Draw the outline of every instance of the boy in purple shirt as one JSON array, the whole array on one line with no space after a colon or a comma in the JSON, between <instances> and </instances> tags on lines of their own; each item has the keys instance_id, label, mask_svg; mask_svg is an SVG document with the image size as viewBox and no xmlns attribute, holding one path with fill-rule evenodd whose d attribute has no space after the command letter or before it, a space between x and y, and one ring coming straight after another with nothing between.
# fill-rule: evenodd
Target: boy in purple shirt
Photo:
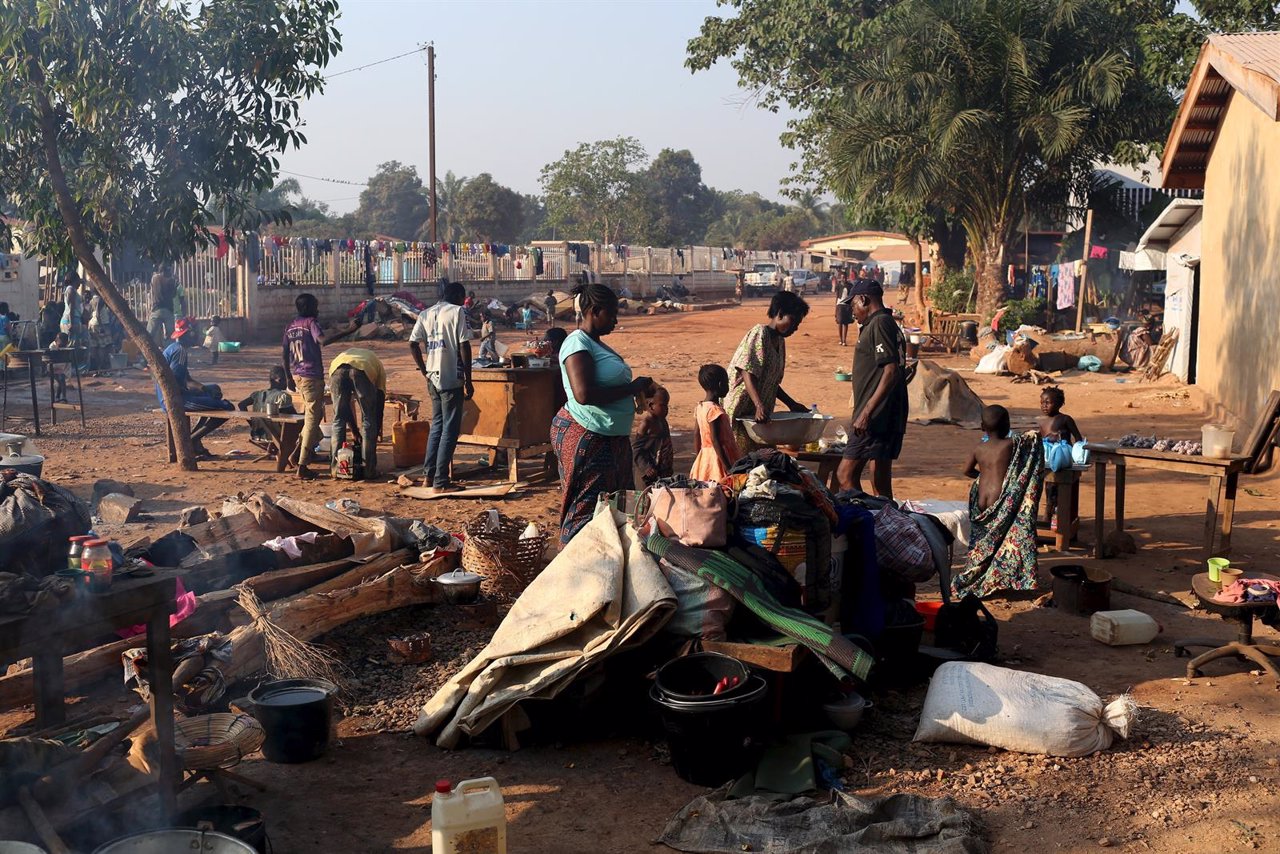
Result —
<instances>
[{"instance_id":1,"label":"boy in purple shirt","mask_svg":"<svg viewBox=\"0 0 1280 854\"><path fill-rule=\"evenodd\" d=\"M303 398L304 421L298 452L298 475L301 480L313 480L317 475L307 467L321 434L320 425L325 416L324 397L325 376L321 346L350 333L354 326L327 340L318 322L318 301L314 295L305 292L296 298L295 305L298 315L286 328L283 338L283 366L289 378L288 389L299 391Z\"/></svg>"}]
</instances>

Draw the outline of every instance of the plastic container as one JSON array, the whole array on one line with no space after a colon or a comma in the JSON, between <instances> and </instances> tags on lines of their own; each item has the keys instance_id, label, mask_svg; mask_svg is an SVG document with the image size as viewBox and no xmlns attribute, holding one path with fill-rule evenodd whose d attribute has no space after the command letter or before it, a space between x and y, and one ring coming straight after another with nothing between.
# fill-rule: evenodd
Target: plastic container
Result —
<instances>
[{"instance_id":1,"label":"plastic container","mask_svg":"<svg viewBox=\"0 0 1280 854\"><path fill-rule=\"evenodd\" d=\"M392 425L392 446L393 462L396 468L403 468L422 465L425 457L431 423L427 420L405 421L397 422Z\"/></svg>"},{"instance_id":2,"label":"plastic container","mask_svg":"<svg viewBox=\"0 0 1280 854\"><path fill-rule=\"evenodd\" d=\"M755 765L759 752L759 737L764 726L763 701L768 691L764 678L751 675L748 688L743 692L702 702L682 702L663 696L655 683L650 690L650 699L658 705L670 752L673 767L680 778L696 785L717 786L734 779Z\"/></svg>"},{"instance_id":3,"label":"plastic container","mask_svg":"<svg viewBox=\"0 0 1280 854\"><path fill-rule=\"evenodd\" d=\"M918 601L914 603L916 611L923 617L924 621L923 627L925 631L934 632L937 615L943 603L940 601Z\"/></svg>"},{"instance_id":4,"label":"plastic container","mask_svg":"<svg viewBox=\"0 0 1280 854\"><path fill-rule=\"evenodd\" d=\"M335 477L340 479L355 480L355 455L351 443L347 442L338 450L335 456Z\"/></svg>"},{"instance_id":5,"label":"plastic container","mask_svg":"<svg viewBox=\"0 0 1280 854\"><path fill-rule=\"evenodd\" d=\"M1127 609L1123 610L1100 611L1093 614L1090 623L1090 632L1094 639L1112 646L1148 643L1160 633L1161 627L1151 616L1136 610Z\"/></svg>"},{"instance_id":6,"label":"plastic container","mask_svg":"<svg viewBox=\"0 0 1280 854\"><path fill-rule=\"evenodd\" d=\"M337 692L337 687L327 680L298 678L267 682L250 692L245 702L264 729L265 737L262 749L268 761L289 764L307 762L322 757L329 743L332 726L333 697Z\"/></svg>"},{"instance_id":7,"label":"plastic container","mask_svg":"<svg viewBox=\"0 0 1280 854\"><path fill-rule=\"evenodd\" d=\"M1207 559L1207 573L1209 581L1216 584L1221 582L1221 571L1230 567L1230 563L1229 559L1218 557Z\"/></svg>"},{"instance_id":8,"label":"plastic container","mask_svg":"<svg viewBox=\"0 0 1280 854\"><path fill-rule=\"evenodd\" d=\"M1204 424L1202 428L1202 453L1204 457L1219 458L1230 457L1235 431L1221 424Z\"/></svg>"},{"instance_id":9,"label":"plastic container","mask_svg":"<svg viewBox=\"0 0 1280 854\"><path fill-rule=\"evenodd\" d=\"M749 677L747 666L737 659L720 653L700 652L674 659L663 665L657 672L655 683L658 691L663 697L680 702L691 702L706 701L739 693L746 690ZM722 679L737 680L735 684L717 695L713 693L717 685Z\"/></svg>"},{"instance_id":10,"label":"plastic container","mask_svg":"<svg viewBox=\"0 0 1280 854\"><path fill-rule=\"evenodd\" d=\"M223 341L218 343L218 349L220 353L236 353L241 351L241 342L235 341Z\"/></svg>"},{"instance_id":11,"label":"plastic container","mask_svg":"<svg viewBox=\"0 0 1280 854\"><path fill-rule=\"evenodd\" d=\"M500 787L493 777L485 777L461 782L455 789L449 781L438 781L431 809L432 827L432 854L503 854L507 851L505 809Z\"/></svg>"},{"instance_id":12,"label":"plastic container","mask_svg":"<svg viewBox=\"0 0 1280 854\"><path fill-rule=\"evenodd\" d=\"M99 593L108 591L111 587L113 570L113 559L109 547L109 541L105 539L93 539L84 541L80 569L84 572L90 574L89 584L92 592Z\"/></svg>"}]
</instances>

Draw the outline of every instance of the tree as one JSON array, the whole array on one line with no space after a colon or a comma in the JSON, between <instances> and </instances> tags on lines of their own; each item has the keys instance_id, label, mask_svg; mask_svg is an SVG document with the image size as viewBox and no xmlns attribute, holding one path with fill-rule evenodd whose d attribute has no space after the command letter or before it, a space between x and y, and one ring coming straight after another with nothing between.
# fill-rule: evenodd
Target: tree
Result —
<instances>
[{"instance_id":1,"label":"tree","mask_svg":"<svg viewBox=\"0 0 1280 854\"><path fill-rule=\"evenodd\" d=\"M303 99L323 89L322 69L340 48L337 0L261 0L252 4L215 3L175 4L153 0L5 0L0 9L0 181L26 221L24 249L77 260L147 362L161 391L183 469L197 469L180 389L163 356L99 262L94 251L130 244L154 262L175 261L211 240L208 225L215 217L239 227L260 225L264 213L254 206L258 193L272 185L279 153L304 143L299 110Z\"/></svg>"},{"instance_id":2,"label":"tree","mask_svg":"<svg viewBox=\"0 0 1280 854\"><path fill-rule=\"evenodd\" d=\"M430 207L425 187L414 166L403 164L397 160L381 163L360 195L359 204L355 212L355 220L361 229L369 234L380 234L398 238L421 239L429 219Z\"/></svg>"},{"instance_id":3,"label":"tree","mask_svg":"<svg viewBox=\"0 0 1280 854\"><path fill-rule=\"evenodd\" d=\"M529 243L536 240L551 239L551 231L547 221L547 210L542 198L534 194L521 194L521 208L523 216L522 226L516 242L523 243Z\"/></svg>"},{"instance_id":4,"label":"tree","mask_svg":"<svg viewBox=\"0 0 1280 854\"><path fill-rule=\"evenodd\" d=\"M1004 299L1003 253L1028 197L1047 187L1062 195L1085 187L1096 162L1112 156L1125 141L1152 139L1165 124L1173 99L1136 72L1142 54L1133 23L1104 3L1069 0L905 0L869 24L875 38L850 69L850 94L823 140L836 193L847 202L887 199L911 208L923 205L950 211L964 228L978 283L978 311L988 317Z\"/></svg>"},{"instance_id":5,"label":"tree","mask_svg":"<svg viewBox=\"0 0 1280 854\"><path fill-rule=\"evenodd\" d=\"M548 222L568 234L575 230L584 235L599 235L601 243L621 243L629 228L635 228L637 218L634 204L637 181L636 167L643 163L647 156L639 141L631 136L582 144L566 152L560 159L543 167L540 179L548 214Z\"/></svg>"},{"instance_id":6,"label":"tree","mask_svg":"<svg viewBox=\"0 0 1280 854\"><path fill-rule=\"evenodd\" d=\"M446 242L454 242L460 239L458 228L454 214L456 207L456 202L459 194L468 181L467 177L459 177L452 170L448 170L443 179L437 179L437 186L436 197L438 207L437 226L440 238Z\"/></svg>"},{"instance_id":7,"label":"tree","mask_svg":"<svg viewBox=\"0 0 1280 854\"><path fill-rule=\"evenodd\" d=\"M519 193L496 182L489 173L482 173L466 182L453 201L454 209L452 217L468 238L488 242L510 243L516 240L522 225L522 200Z\"/></svg>"},{"instance_id":8,"label":"tree","mask_svg":"<svg viewBox=\"0 0 1280 854\"><path fill-rule=\"evenodd\" d=\"M668 148L661 151L640 176L640 190L642 197L637 203L643 208L644 223L634 238L639 242L660 246L688 245L698 242L705 234L710 223L717 214L717 197L702 181L701 167L687 149L678 151Z\"/></svg>"},{"instance_id":9,"label":"tree","mask_svg":"<svg viewBox=\"0 0 1280 854\"><path fill-rule=\"evenodd\" d=\"M305 222L331 223L329 209L325 203L314 201L305 196L297 179L290 177L278 181L271 187L260 192L257 196L255 206L265 212L264 221L284 221L290 226L297 226Z\"/></svg>"}]
</instances>

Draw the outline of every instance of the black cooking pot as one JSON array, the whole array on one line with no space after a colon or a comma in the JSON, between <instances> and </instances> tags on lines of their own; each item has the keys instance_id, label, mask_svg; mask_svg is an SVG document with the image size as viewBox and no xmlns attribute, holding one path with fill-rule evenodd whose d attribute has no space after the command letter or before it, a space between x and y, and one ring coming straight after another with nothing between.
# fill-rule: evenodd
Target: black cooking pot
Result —
<instances>
[{"instance_id":1,"label":"black cooking pot","mask_svg":"<svg viewBox=\"0 0 1280 854\"><path fill-rule=\"evenodd\" d=\"M7 448L0 454L0 468L7 468L39 478L42 474L42 470L45 457L37 454L27 455L22 453L23 441L12 441L7 444Z\"/></svg>"},{"instance_id":2,"label":"black cooking pot","mask_svg":"<svg viewBox=\"0 0 1280 854\"><path fill-rule=\"evenodd\" d=\"M317 759L325 753L331 733L333 698L338 689L333 683L322 679L287 679L265 683L250 693L247 699L248 710L262 725L266 735L262 751L268 760L281 763L300 763Z\"/></svg>"}]
</instances>

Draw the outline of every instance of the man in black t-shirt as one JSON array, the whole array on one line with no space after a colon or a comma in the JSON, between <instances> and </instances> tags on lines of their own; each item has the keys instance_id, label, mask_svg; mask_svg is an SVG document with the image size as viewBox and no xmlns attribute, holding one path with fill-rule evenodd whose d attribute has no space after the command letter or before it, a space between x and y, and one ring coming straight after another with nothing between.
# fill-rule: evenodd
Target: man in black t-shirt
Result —
<instances>
[{"instance_id":1,"label":"man in black t-shirt","mask_svg":"<svg viewBox=\"0 0 1280 854\"><path fill-rule=\"evenodd\" d=\"M901 452L908 410L904 336L890 312L883 304L883 290L879 283L869 277L856 280L851 285L853 315L860 327L854 355L853 370L854 403L851 434L837 474L841 489L861 489L861 474L867 462L872 461L872 484L875 495L892 498L892 464Z\"/></svg>"}]
</instances>

